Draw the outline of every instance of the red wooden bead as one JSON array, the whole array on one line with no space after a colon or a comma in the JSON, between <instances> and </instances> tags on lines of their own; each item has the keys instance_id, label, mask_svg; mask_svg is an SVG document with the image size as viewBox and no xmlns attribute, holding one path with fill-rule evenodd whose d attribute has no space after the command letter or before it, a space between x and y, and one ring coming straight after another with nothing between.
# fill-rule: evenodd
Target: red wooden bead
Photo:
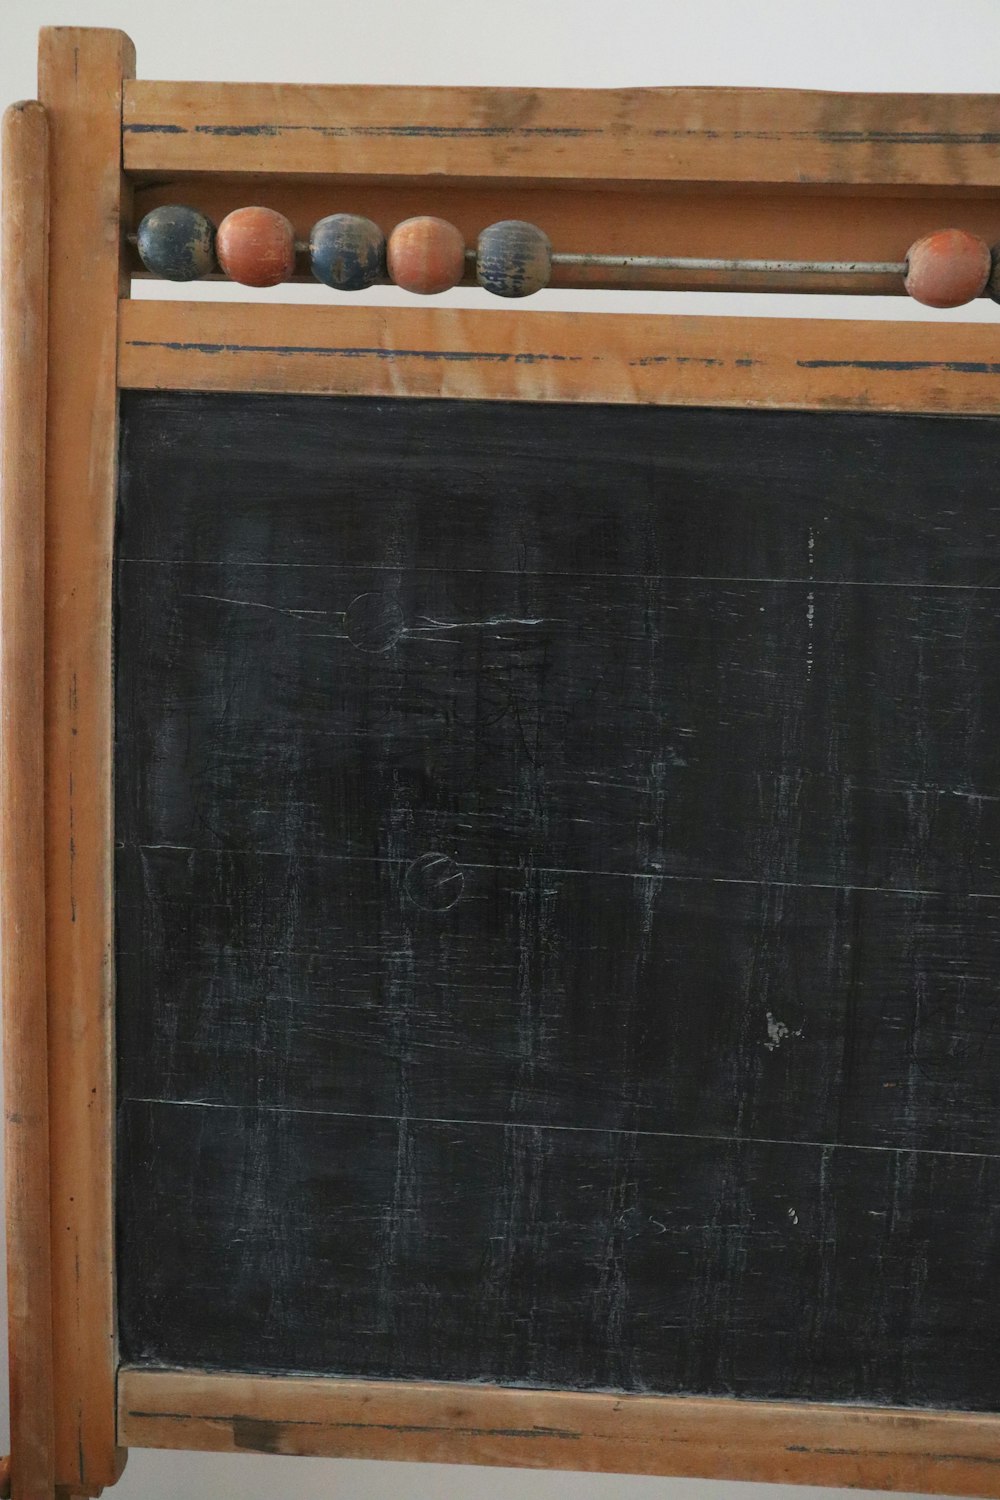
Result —
<instances>
[{"instance_id":1,"label":"red wooden bead","mask_svg":"<svg viewBox=\"0 0 1000 1500\"><path fill-rule=\"evenodd\" d=\"M981 238L959 229L944 229L925 236L913 244L908 253L904 285L909 295L922 304L937 308L958 307L982 295L991 271L991 258L989 248Z\"/></svg>"},{"instance_id":2,"label":"red wooden bead","mask_svg":"<svg viewBox=\"0 0 1000 1500\"><path fill-rule=\"evenodd\" d=\"M389 276L395 284L412 293L427 295L443 292L455 286L461 281L465 271L465 244L461 232L451 222L432 216L421 216L408 219L395 227L388 240L387 263Z\"/></svg>"},{"instance_id":3,"label":"red wooden bead","mask_svg":"<svg viewBox=\"0 0 1000 1500\"><path fill-rule=\"evenodd\" d=\"M264 207L252 206L233 211L224 218L218 228L216 239L216 255L222 269L232 280L255 287L267 287L277 285L290 279L295 269L295 239L293 226L284 215Z\"/></svg>"}]
</instances>

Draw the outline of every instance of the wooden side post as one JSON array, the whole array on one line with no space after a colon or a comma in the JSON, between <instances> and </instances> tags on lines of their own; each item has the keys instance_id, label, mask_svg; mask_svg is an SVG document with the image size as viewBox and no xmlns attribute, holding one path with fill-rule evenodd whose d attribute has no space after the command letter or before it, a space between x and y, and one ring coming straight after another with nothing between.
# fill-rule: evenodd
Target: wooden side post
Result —
<instances>
[{"instance_id":1,"label":"wooden side post","mask_svg":"<svg viewBox=\"0 0 1000 1500\"><path fill-rule=\"evenodd\" d=\"M116 1446L113 1215L113 1010L111 581L117 438L116 338L118 298L126 289L123 268L125 190L121 162L122 82L134 72L134 50L127 36L112 30L50 28L40 33L39 94L49 116L51 186L45 608L46 897L56 1484L74 1493L95 1495L119 1476L123 1457Z\"/></svg>"},{"instance_id":2,"label":"wooden side post","mask_svg":"<svg viewBox=\"0 0 1000 1500\"><path fill-rule=\"evenodd\" d=\"M0 647L2 734L0 741L0 858L2 862L0 960L4 1007L5 1152L7 1180L8 1293L13 1491L18 1500L49 1500L53 1487L53 1384L50 1275L48 1061L46 1003L43 718L43 640L45 455L47 343L48 134L45 110L37 101L12 104L3 120L3 240L2 244L3 402Z\"/></svg>"}]
</instances>

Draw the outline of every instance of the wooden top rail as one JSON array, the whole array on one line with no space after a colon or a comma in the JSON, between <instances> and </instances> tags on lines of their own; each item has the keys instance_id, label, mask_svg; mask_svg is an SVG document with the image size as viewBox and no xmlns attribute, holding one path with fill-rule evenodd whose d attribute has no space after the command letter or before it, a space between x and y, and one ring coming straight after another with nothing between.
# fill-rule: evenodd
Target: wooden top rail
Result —
<instances>
[{"instance_id":1,"label":"wooden top rail","mask_svg":"<svg viewBox=\"0 0 1000 1500\"><path fill-rule=\"evenodd\" d=\"M288 176L396 181L501 181L526 185L687 187L784 189L828 193L842 188L893 194L983 195L1000 190L1000 127L995 96L878 94L726 88L596 90L378 87L136 81L126 84L123 121L125 170L138 178L200 174Z\"/></svg>"}]
</instances>

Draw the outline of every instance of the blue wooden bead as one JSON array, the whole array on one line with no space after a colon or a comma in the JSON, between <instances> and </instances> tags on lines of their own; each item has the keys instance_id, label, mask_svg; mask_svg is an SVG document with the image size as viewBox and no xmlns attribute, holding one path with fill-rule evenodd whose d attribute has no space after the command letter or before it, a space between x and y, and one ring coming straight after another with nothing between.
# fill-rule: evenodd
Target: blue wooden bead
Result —
<instances>
[{"instance_id":1,"label":"blue wooden bead","mask_svg":"<svg viewBox=\"0 0 1000 1500\"><path fill-rule=\"evenodd\" d=\"M994 244L991 248L991 269L985 290L986 294L996 303L1000 304L1000 244Z\"/></svg>"},{"instance_id":2,"label":"blue wooden bead","mask_svg":"<svg viewBox=\"0 0 1000 1500\"><path fill-rule=\"evenodd\" d=\"M164 205L148 212L138 225L137 238L138 253L144 265L153 275L173 281L184 282L207 276L217 269L215 250L215 227L207 217L194 209L180 205Z\"/></svg>"},{"instance_id":3,"label":"blue wooden bead","mask_svg":"<svg viewBox=\"0 0 1000 1500\"><path fill-rule=\"evenodd\" d=\"M386 239L379 227L368 218L346 214L334 214L321 219L312 228L309 245L313 273L318 280L339 291L350 292L363 290L386 278Z\"/></svg>"},{"instance_id":4,"label":"blue wooden bead","mask_svg":"<svg viewBox=\"0 0 1000 1500\"><path fill-rule=\"evenodd\" d=\"M478 283L492 294L508 298L526 297L545 287L550 280L552 251L548 236L536 226L525 221L509 220L495 223L482 231L478 239L476 269Z\"/></svg>"}]
</instances>

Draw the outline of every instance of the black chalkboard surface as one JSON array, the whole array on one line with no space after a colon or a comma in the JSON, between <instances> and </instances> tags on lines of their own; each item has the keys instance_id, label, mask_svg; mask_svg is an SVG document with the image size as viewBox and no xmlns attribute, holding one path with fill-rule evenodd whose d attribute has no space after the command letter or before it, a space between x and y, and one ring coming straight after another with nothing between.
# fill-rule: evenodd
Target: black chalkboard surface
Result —
<instances>
[{"instance_id":1,"label":"black chalkboard surface","mask_svg":"<svg viewBox=\"0 0 1000 1500\"><path fill-rule=\"evenodd\" d=\"M125 395L116 570L116 699L119 1295L122 1356L142 1364L998 1409L1000 1389L1000 526L998 422L978 419L131 392Z\"/></svg>"}]
</instances>

